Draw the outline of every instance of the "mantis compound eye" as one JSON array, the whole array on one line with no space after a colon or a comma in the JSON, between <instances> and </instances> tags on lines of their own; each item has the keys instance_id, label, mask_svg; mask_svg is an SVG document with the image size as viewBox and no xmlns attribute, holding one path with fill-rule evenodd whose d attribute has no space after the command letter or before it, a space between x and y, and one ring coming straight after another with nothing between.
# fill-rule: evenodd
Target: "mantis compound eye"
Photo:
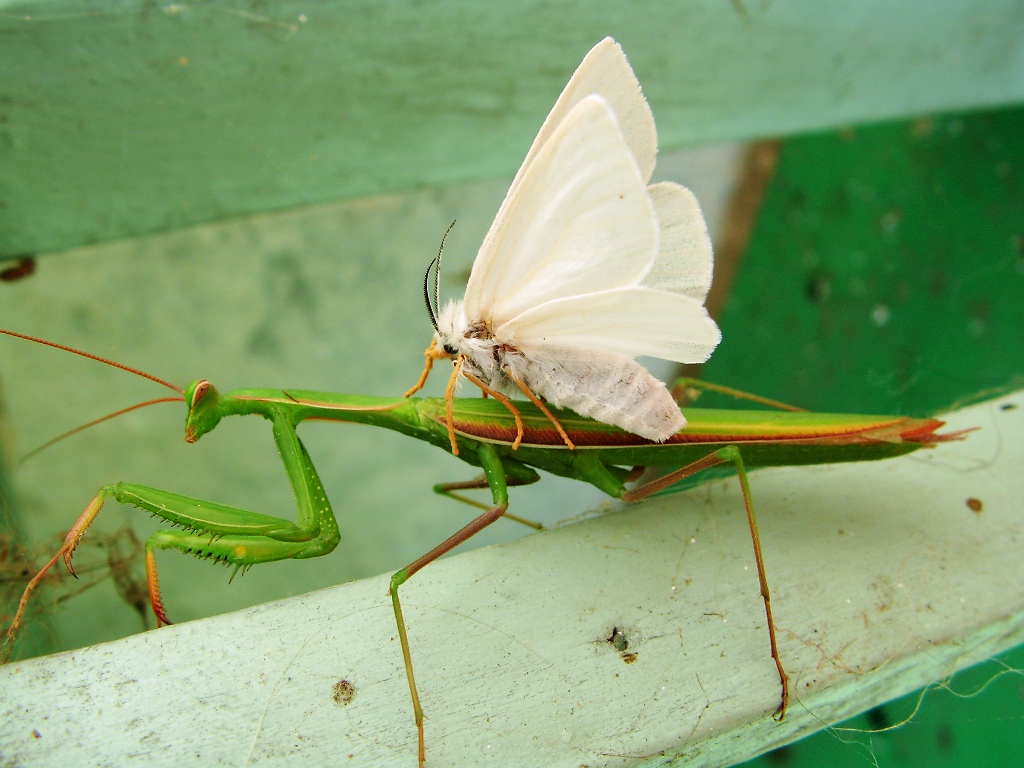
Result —
<instances>
[{"instance_id":1,"label":"mantis compound eye","mask_svg":"<svg viewBox=\"0 0 1024 768\"><path fill-rule=\"evenodd\" d=\"M194 408L202 398L210 387L210 383L205 380L200 380L197 384L193 393L190 405L190 408Z\"/></svg>"}]
</instances>

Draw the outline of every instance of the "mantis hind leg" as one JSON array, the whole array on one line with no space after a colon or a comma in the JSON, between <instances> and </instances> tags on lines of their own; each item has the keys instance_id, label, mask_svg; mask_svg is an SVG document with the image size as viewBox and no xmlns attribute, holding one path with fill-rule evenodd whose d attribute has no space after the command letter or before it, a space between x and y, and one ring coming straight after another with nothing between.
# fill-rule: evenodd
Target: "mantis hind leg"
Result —
<instances>
[{"instance_id":1,"label":"mantis hind leg","mask_svg":"<svg viewBox=\"0 0 1024 768\"><path fill-rule=\"evenodd\" d=\"M777 668L781 687L780 703L775 713L775 719L782 721L788 706L789 690L788 676L785 671L778 652L775 626L772 614L769 591L756 520L746 471L738 447L731 445L722 448L697 461L657 479L623 493L621 497L627 501L638 501L684 478L706 469L723 463L732 462L736 468L744 501L750 535L753 546L761 595L765 609L772 658Z\"/></svg>"},{"instance_id":2,"label":"mantis hind leg","mask_svg":"<svg viewBox=\"0 0 1024 768\"><path fill-rule=\"evenodd\" d=\"M690 402L695 398L687 396L687 390L693 389L717 392L737 399L751 401L780 410L795 412L804 412L806 409L769 399L755 394L689 377L679 377L673 381L669 391L680 406Z\"/></svg>"}]
</instances>

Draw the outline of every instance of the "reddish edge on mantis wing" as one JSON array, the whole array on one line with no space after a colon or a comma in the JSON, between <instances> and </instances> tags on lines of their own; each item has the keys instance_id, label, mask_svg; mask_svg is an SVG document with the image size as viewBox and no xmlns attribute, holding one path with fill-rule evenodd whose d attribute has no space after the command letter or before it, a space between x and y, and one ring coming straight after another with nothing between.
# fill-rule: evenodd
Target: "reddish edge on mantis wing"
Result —
<instances>
[{"instance_id":1,"label":"reddish edge on mantis wing","mask_svg":"<svg viewBox=\"0 0 1024 768\"><path fill-rule=\"evenodd\" d=\"M684 409L688 424L664 443L659 444L610 426L579 417L569 411L553 411L572 440L580 448L638 447L722 443L761 443L833 446L873 443L909 443L925 445L959 438L963 433L936 434L945 423L938 419L884 416L700 409ZM495 416L492 405L486 401L458 400L453 409L455 433L486 442L511 444L515 437L515 428L511 419ZM523 412L524 445L554 449L565 448L563 441L544 416ZM430 416L443 423L443 413L439 412Z\"/></svg>"}]
</instances>

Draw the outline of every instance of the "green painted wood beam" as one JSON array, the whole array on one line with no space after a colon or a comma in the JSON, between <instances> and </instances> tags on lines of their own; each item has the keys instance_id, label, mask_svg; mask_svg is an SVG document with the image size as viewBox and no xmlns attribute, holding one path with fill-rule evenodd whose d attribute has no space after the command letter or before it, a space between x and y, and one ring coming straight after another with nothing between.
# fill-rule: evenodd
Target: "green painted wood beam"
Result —
<instances>
[{"instance_id":1,"label":"green painted wood beam","mask_svg":"<svg viewBox=\"0 0 1024 768\"><path fill-rule=\"evenodd\" d=\"M664 147L796 132L889 117L1020 101L1024 95L1024 10L1016 0L964 0L925 4L878 0L825 6L812 0L723 0L626 6L615 2L381 3L376 0L182 3L135 0L1 0L0 22L0 257L53 251L169 230L203 222L326 201L512 174L570 72L593 43L609 33L622 42L654 108Z\"/></svg>"}]
</instances>

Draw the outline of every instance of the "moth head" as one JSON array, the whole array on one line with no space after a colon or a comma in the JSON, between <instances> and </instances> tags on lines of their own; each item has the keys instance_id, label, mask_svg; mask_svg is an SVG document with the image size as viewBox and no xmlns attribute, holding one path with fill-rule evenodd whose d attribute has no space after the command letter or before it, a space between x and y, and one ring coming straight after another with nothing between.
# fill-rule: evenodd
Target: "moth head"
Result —
<instances>
[{"instance_id":1,"label":"moth head","mask_svg":"<svg viewBox=\"0 0 1024 768\"><path fill-rule=\"evenodd\" d=\"M468 326L461 301L449 301L437 315L436 328L436 336L438 343L448 355L453 356L458 354L462 346L461 342L465 337Z\"/></svg>"}]
</instances>

